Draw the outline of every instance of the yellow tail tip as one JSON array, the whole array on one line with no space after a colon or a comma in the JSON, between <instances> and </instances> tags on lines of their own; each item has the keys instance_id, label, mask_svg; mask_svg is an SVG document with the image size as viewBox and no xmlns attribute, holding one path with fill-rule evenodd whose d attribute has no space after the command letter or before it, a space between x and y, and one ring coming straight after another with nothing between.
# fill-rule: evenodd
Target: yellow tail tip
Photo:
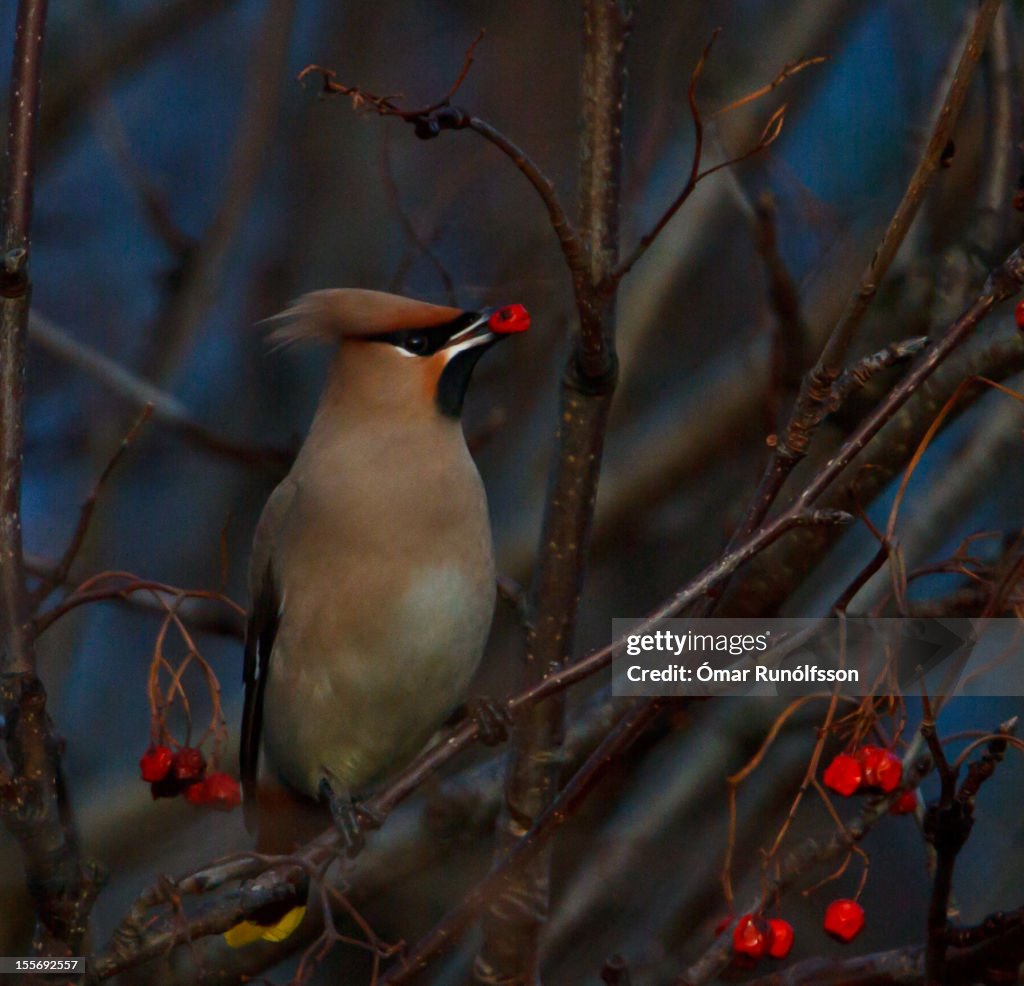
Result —
<instances>
[{"instance_id":1,"label":"yellow tail tip","mask_svg":"<svg viewBox=\"0 0 1024 986\"><path fill-rule=\"evenodd\" d=\"M274 942L281 942L290 936L302 921L306 913L306 906L295 906L273 925L263 925L248 921L242 921L223 934L225 942L232 948L240 948L259 940Z\"/></svg>"}]
</instances>

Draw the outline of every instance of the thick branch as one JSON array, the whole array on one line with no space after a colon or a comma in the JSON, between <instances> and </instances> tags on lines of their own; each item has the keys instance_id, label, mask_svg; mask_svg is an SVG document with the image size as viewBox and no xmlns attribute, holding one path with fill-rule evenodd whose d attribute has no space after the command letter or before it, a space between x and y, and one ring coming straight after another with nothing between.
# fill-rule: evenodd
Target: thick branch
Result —
<instances>
[{"instance_id":1,"label":"thick branch","mask_svg":"<svg viewBox=\"0 0 1024 986\"><path fill-rule=\"evenodd\" d=\"M482 908L496 896L509 888L510 879L540 853L553 835L576 811L608 768L616 763L648 726L660 710L659 699L641 699L636 701L553 802L551 802L525 835L520 838L484 879L471 890L462 903L437 924L381 981L381 986L397 986L411 981L437 957L463 935Z\"/></svg>"},{"instance_id":2,"label":"thick branch","mask_svg":"<svg viewBox=\"0 0 1024 986\"><path fill-rule=\"evenodd\" d=\"M616 0L590 0L584 5L583 110L580 187L579 228L587 265L583 273L573 269L579 325L563 380L557 455L545 509L537 567L530 589L530 615L524 685L531 685L563 667L571 655L587 557L605 436L617 365L614 342L616 293L602 288L618 260L622 112L625 95L625 51L630 29L631 7ZM482 984L536 980L540 930L547 917L549 898L549 859L544 855L515 872L492 903L484 923L484 944L474 964L475 981ZM502 859L554 797L558 776L556 751L562 740L564 702L560 696L536 705L520 717L506 783L506 810L501 821L496 857Z\"/></svg>"},{"instance_id":3,"label":"thick branch","mask_svg":"<svg viewBox=\"0 0 1024 986\"><path fill-rule=\"evenodd\" d=\"M31 290L28 268L32 212L35 148L40 85L40 68L47 11L47 0L19 0L12 75L0 299L0 720L3 724L2 740L10 770L0 781L0 817L22 847L28 888L39 921L32 942L44 954L65 954L78 950L97 885L96 874L82 870L63 784L60 745L46 711L46 693L35 672L34 633L29 617L25 582L20 510L23 437L25 346Z\"/></svg>"},{"instance_id":4,"label":"thick branch","mask_svg":"<svg viewBox=\"0 0 1024 986\"><path fill-rule=\"evenodd\" d=\"M0 667L5 673L26 674L34 670L31 634L27 624L20 507L24 406L25 342L31 290L28 267L33 198L36 120L38 112L42 47L47 11L47 0L21 0L18 11L9 108L7 185L4 198L4 232L0 274L0 633Z\"/></svg>"},{"instance_id":5,"label":"thick branch","mask_svg":"<svg viewBox=\"0 0 1024 986\"><path fill-rule=\"evenodd\" d=\"M165 902L166 890L161 883L140 896L122 927L118 942L92 966L95 979L103 979L164 953L170 946L228 930L242 915L246 917L276 898L282 885L288 883L296 865L316 866L336 856L341 838L333 826L298 852L293 865L282 865L263 873L266 867L250 854L210 866L177 883L172 888L175 895L195 894L213 891L232 881L259 879L258 887L246 888L240 914L240 890L227 891L205 908L196 926L178 921L171 927L152 920L149 910ZM469 717L402 771L382 792L365 802L366 811L376 817L386 817L448 762L475 742L480 732L477 720ZM513 716L606 668L611 662L613 649L624 642L624 637L559 670L511 697L505 704ZM675 614L771 541L747 545L715 563L682 590L662 603L648 618L648 622L630 632L642 632L653 621ZM850 518L835 511L819 511L782 521L773 536L806 524L836 523ZM594 718L597 729L604 729L605 711Z\"/></svg>"}]
</instances>

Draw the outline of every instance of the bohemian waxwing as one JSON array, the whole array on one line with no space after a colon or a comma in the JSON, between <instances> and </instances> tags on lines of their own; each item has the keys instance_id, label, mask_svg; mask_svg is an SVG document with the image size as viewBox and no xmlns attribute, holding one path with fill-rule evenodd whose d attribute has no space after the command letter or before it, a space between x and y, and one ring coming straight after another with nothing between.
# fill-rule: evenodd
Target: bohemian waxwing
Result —
<instances>
[{"instance_id":1,"label":"bohemian waxwing","mask_svg":"<svg viewBox=\"0 0 1024 986\"><path fill-rule=\"evenodd\" d=\"M284 315L275 336L283 341L320 340L339 344L311 428L290 472L269 497L255 532L250 571L251 608L245 647L245 698L241 742L241 776L246 795L247 823L259 826L262 847L287 851L311 831L295 831L295 801L326 801L340 827L352 823L351 803L414 758L464 697L489 633L495 598L495 574L485 489L465 443L459 418L472 369L485 350L505 335L526 329L530 320L521 305L470 312L369 290L341 289L312 292ZM322 825L322 807L313 816Z\"/></svg>"}]
</instances>

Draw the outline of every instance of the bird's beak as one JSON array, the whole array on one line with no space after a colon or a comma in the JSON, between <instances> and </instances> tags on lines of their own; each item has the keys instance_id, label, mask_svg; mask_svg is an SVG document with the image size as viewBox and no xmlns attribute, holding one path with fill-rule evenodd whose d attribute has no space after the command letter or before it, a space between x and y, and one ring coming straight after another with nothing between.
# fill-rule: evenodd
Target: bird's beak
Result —
<instances>
[{"instance_id":1,"label":"bird's beak","mask_svg":"<svg viewBox=\"0 0 1024 986\"><path fill-rule=\"evenodd\" d=\"M530 316L522 304L514 304L493 309L486 309L468 326L452 336L442 350L448 357L449 361L461 352L480 346L489 346L512 334L528 331L530 324Z\"/></svg>"}]
</instances>

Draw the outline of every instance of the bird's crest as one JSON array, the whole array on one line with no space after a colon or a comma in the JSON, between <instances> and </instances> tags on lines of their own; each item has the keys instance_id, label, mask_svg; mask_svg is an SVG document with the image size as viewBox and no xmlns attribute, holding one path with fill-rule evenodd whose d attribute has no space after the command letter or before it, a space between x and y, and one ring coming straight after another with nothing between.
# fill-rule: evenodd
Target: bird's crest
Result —
<instances>
[{"instance_id":1,"label":"bird's crest","mask_svg":"<svg viewBox=\"0 0 1024 986\"><path fill-rule=\"evenodd\" d=\"M418 300L388 293L363 289L343 288L316 291L302 296L287 310L264 321L274 326L268 336L272 342L283 345L306 341L337 342L346 337L364 338L398 330L427 328L452 321L464 313L459 309L436 305Z\"/></svg>"}]
</instances>

